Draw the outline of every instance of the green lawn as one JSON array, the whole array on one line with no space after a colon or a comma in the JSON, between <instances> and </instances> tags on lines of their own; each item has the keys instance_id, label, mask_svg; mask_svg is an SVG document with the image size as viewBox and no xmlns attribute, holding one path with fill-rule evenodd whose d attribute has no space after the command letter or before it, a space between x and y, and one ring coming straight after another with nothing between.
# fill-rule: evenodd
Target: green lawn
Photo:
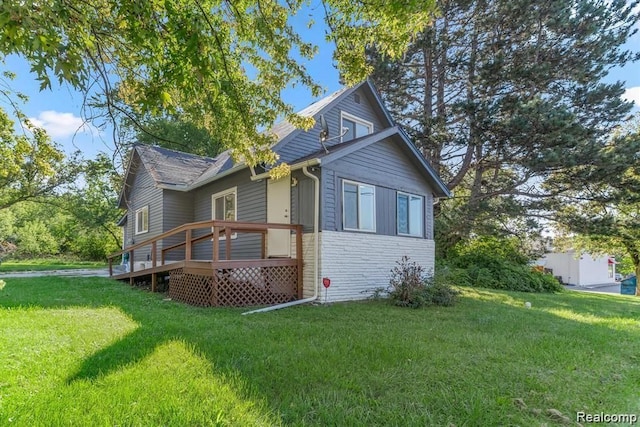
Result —
<instances>
[{"instance_id":1,"label":"green lawn","mask_svg":"<svg viewBox=\"0 0 640 427\"><path fill-rule=\"evenodd\" d=\"M89 261L81 261L57 258L45 259L19 260L5 260L0 263L0 272L40 271L53 270L84 269L103 268L107 267L107 264L103 262Z\"/></svg>"},{"instance_id":2,"label":"green lawn","mask_svg":"<svg viewBox=\"0 0 640 427\"><path fill-rule=\"evenodd\" d=\"M7 285L0 293L0 425L36 426L65 425L345 425L432 425L479 426L502 425L554 425L561 422L548 410L554 409L575 422L576 411L640 414L640 352L640 299L577 293L538 295L466 289L456 307L414 310L393 307L380 302L355 303L300 307L243 317L240 309L198 309L164 299L165 295L145 292L103 278L57 278L6 279ZM524 301L532 301L532 309L523 308Z\"/></svg>"}]
</instances>

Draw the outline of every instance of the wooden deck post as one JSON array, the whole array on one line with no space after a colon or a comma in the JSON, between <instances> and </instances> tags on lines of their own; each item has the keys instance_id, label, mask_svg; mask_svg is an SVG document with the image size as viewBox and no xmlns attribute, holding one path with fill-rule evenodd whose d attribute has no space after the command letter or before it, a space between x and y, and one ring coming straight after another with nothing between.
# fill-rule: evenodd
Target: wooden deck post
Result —
<instances>
[{"instance_id":1,"label":"wooden deck post","mask_svg":"<svg viewBox=\"0 0 640 427\"><path fill-rule=\"evenodd\" d=\"M151 292L156 292L157 280L157 273L152 273L151 276L152 279L151 284Z\"/></svg>"},{"instance_id":2,"label":"wooden deck post","mask_svg":"<svg viewBox=\"0 0 640 427\"><path fill-rule=\"evenodd\" d=\"M130 285L133 286L134 284L133 271L134 273L134 250L130 250L129 255L129 273Z\"/></svg>"},{"instance_id":3,"label":"wooden deck post","mask_svg":"<svg viewBox=\"0 0 640 427\"><path fill-rule=\"evenodd\" d=\"M296 248L297 270L297 295L298 299L303 299L303 256L302 233L303 229L301 225L296 225L295 234L296 232Z\"/></svg>"},{"instance_id":4,"label":"wooden deck post","mask_svg":"<svg viewBox=\"0 0 640 427\"><path fill-rule=\"evenodd\" d=\"M157 264L157 242L153 241L151 246L152 248L151 259L152 257L152 268L156 269L155 268ZM151 276L152 277L151 286L151 292L155 292L156 291L157 279L157 275L154 271Z\"/></svg>"},{"instance_id":5,"label":"wooden deck post","mask_svg":"<svg viewBox=\"0 0 640 427\"><path fill-rule=\"evenodd\" d=\"M213 237L213 261L215 262L219 261L219 238L220 230L218 226L214 226Z\"/></svg>"},{"instance_id":6,"label":"wooden deck post","mask_svg":"<svg viewBox=\"0 0 640 427\"><path fill-rule=\"evenodd\" d=\"M230 260L231 258L231 229L228 225L225 228L225 244L226 260Z\"/></svg>"},{"instance_id":7,"label":"wooden deck post","mask_svg":"<svg viewBox=\"0 0 640 427\"><path fill-rule=\"evenodd\" d=\"M212 270L211 285L211 296L210 305L214 307L218 305L218 281L217 268L214 267Z\"/></svg>"},{"instance_id":8,"label":"wooden deck post","mask_svg":"<svg viewBox=\"0 0 640 427\"><path fill-rule=\"evenodd\" d=\"M186 244L185 251L185 260L189 261L190 259L191 261L192 253L192 229L187 229L186 232L186 236L185 240Z\"/></svg>"},{"instance_id":9,"label":"wooden deck post","mask_svg":"<svg viewBox=\"0 0 640 427\"><path fill-rule=\"evenodd\" d=\"M108 258L109 266L109 275L110 277L113 276L113 262L112 258Z\"/></svg>"},{"instance_id":10,"label":"wooden deck post","mask_svg":"<svg viewBox=\"0 0 640 427\"><path fill-rule=\"evenodd\" d=\"M157 257L156 253L157 249L157 243L155 240L151 245L151 253L152 267L154 267L155 268L157 264Z\"/></svg>"}]
</instances>

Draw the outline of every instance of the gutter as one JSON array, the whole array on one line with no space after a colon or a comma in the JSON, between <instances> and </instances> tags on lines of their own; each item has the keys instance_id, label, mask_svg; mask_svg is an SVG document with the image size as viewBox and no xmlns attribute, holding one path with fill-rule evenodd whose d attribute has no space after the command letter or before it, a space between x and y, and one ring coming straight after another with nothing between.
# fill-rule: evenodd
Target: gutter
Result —
<instances>
[{"instance_id":1,"label":"gutter","mask_svg":"<svg viewBox=\"0 0 640 427\"><path fill-rule=\"evenodd\" d=\"M250 311L241 314L244 315L271 311L292 306L303 304L314 301L318 298L319 278L319 203L320 199L319 194L320 186L320 182L319 178L309 172L307 167L320 164L320 159L313 159L311 160L295 164L291 166L291 170L296 170L301 168L304 175L314 180L314 205L315 203L314 215L314 293L312 297L272 306ZM253 181L268 177L263 174L252 176ZM297 254L300 256L303 254Z\"/></svg>"},{"instance_id":2,"label":"gutter","mask_svg":"<svg viewBox=\"0 0 640 427\"><path fill-rule=\"evenodd\" d=\"M310 176L314 179L318 179L316 177L306 172L305 171L307 167L317 166L321 164L321 159L317 158L312 159L290 165L290 169L291 171L303 169L303 173L308 176ZM256 181L268 178L270 178L270 173L269 171L256 175L252 167L250 172L252 173L251 180Z\"/></svg>"}]
</instances>

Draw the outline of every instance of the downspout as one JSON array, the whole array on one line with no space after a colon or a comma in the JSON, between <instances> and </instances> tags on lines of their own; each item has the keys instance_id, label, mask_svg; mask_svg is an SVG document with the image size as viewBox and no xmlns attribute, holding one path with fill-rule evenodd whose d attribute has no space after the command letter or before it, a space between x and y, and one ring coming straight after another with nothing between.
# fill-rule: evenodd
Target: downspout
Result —
<instances>
[{"instance_id":1,"label":"downspout","mask_svg":"<svg viewBox=\"0 0 640 427\"><path fill-rule=\"evenodd\" d=\"M265 312L302 304L314 301L318 298L318 292L319 258L319 203L320 199L319 195L320 185L320 179L308 171L308 165L302 165L302 173L314 180L314 202L315 206L314 213L314 274L314 296L303 299L268 307L263 308L242 313L244 315Z\"/></svg>"}]
</instances>

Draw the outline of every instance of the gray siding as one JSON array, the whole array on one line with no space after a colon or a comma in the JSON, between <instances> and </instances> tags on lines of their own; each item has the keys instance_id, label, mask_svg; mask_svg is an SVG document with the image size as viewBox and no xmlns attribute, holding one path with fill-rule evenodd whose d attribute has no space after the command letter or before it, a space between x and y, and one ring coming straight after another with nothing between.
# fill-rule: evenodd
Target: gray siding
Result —
<instances>
[{"instance_id":1,"label":"gray siding","mask_svg":"<svg viewBox=\"0 0 640 427\"><path fill-rule=\"evenodd\" d=\"M342 223L342 218L336 218L337 206L337 198L340 194L341 188L338 184L336 176L336 172L332 169L327 168L323 168L321 175L321 215L320 226L322 230L337 230L338 225Z\"/></svg>"},{"instance_id":2,"label":"gray siding","mask_svg":"<svg viewBox=\"0 0 640 427\"><path fill-rule=\"evenodd\" d=\"M433 204L434 202L433 193L427 193L425 200L425 204L426 204L425 208L426 226L425 224L426 238L429 239L434 239L434 217Z\"/></svg>"},{"instance_id":3,"label":"gray siding","mask_svg":"<svg viewBox=\"0 0 640 427\"><path fill-rule=\"evenodd\" d=\"M388 127L389 125L382 111L377 107L377 103L369 94L368 90L361 88L342 99L339 103L324 114L326 120L330 131L330 137L334 137L340 135L341 131L340 118L340 112L343 111L357 117L372 123L376 132ZM306 132L301 132L291 141L279 150L280 159L285 162L290 162L308 156L322 148L319 142L320 125L319 120L313 128ZM340 137L327 143L328 146L335 145L340 143ZM355 95L360 96L360 103L355 103Z\"/></svg>"},{"instance_id":4,"label":"gray siding","mask_svg":"<svg viewBox=\"0 0 640 427\"><path fill-rule=\"evenodd\" d=\"M162 190L157 188L153 180L142 164L140 164L132 181L132 187L129 193L128 208L127 229L125 233L128 239L125 243L126 247L138 243L163 233L163 227ZM135 234L136 218L136 211L145 206L149 206L149 225L147 233ZM134 261L146 261L151 259L151 248L148 246L134 251Z\"/></svg>"},{"instance_id":5,"label":"gray siding","mask_svg":"<svg viewBox=\"0 0 640 427\"><path fill-rule=\"evenodd\" d=\"M266 180L256 182L250 181L250 171L243 170L219 180L196 190L194 194L194 216L193 221L203 221L212 219L212 195L229 189L237 186L237 220L251 222L266 222ZM255 259L261 257L261 240L258 234L244 234L240 233L232 243L231 259ZM194 248L194 259L211 259L213 250L210 241L205 241ZM226 257L224 241L220 246L220 256L222 260ZM205 233L204 229L201 234Z\"/></svg>"},{"instance_id":6,"label":"gray siding","mask_svg":"<svg viewBox=\"0 0 640 427\"><path fill-rule=\"evenodd\" d=\"M376 186L376 233L384 235L396 235L396 190L384 187Z\"/></svg>"},{"instance_id":7,"label":"gray siding","mask_svg":"<svg viewBox=\"0 0 640 427\"><path fill-rule=\"evenodd\" d=\"M193 193L180 192L169 190L163 190L163 231L168 231L186 223L193 222ZM162 243L163 248L185 241L185 232L166 239ZM170 251L166 255L166 259L175 261L184 259L185 249L178 249Z\"/></svg>"},{"instance_id":8,"label":"gray siding","mask_svg":"<svg viewBox=\"0 0 640 427\"><path fill-rule=\"evenodd\" d=\"M122 233L122 239L123 248L128 245L127 241L128 242L130 238L130 233L128 221L128 213L124 223L121 227Z\"/></svg>"},{"instance_id":9,"label":"gray siding","mask_svg":"<svg viewBox=\"0 0 640 427\"><path fill-rule=\"evenodd\" d=\"M408 156L390 140L385 140L348 155L327 165L322 167L323 185L325 192L323 199L323 230L336 231L342 231L342 181L346 179L376 186L376 234L391 235L396 235L396 192L401 191L417 195L424 196L425 204L424 208L425 222L423 229L427 238L433 238L432 190L419 171L409 160Z\"/></svg>"},{"instance_id":10,"label":"gray siding","mask_svg":"<svg viewBox=\"0 0 640 427\"><path fill-rule=\"evenodd\" d=\"M291 188L291 200L292 224L302 224L304 233L313 232L313 219L314 221L315 200L314 196L315 184L313 180L305 175L300 171L292 171L292 178L297 180L297 184ZM320 173L316 172L317 176Z\"/></svg>"}]
</instances>

